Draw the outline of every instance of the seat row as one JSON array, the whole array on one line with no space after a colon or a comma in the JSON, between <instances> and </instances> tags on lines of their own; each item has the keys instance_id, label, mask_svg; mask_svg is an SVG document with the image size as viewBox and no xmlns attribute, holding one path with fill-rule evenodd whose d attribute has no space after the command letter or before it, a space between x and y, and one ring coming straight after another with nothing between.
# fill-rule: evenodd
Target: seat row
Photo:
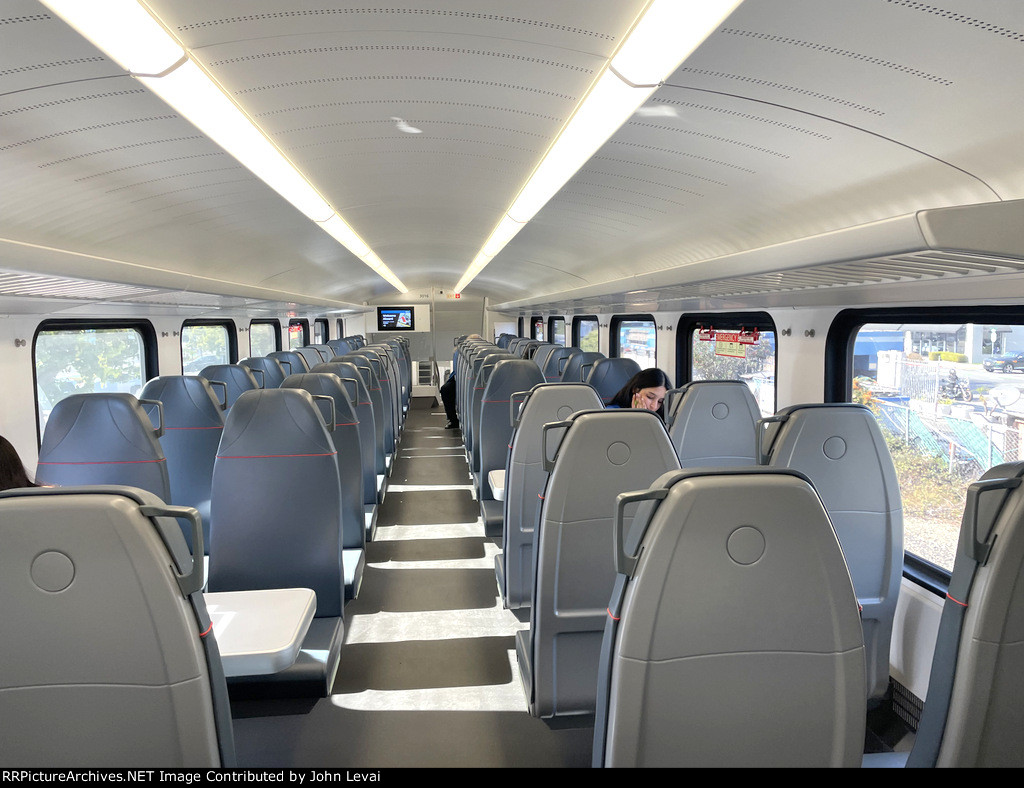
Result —
<instances>
[{"instance_id":1,"label":"seat row","mask_svg":"<svg viewBox=\"0 0 1024 788\"><path fill-rule=\"evenodd\" d=\"M776 764L859 765L867 699L878 699L887 690L889 641L902 568L902 515L894 469L876 422L866 407L852 405L797 405L760 421L752 397L743 383L710 381L690 384L674 396L666 427L644 411L600 411L596 392L584 385L540 384L523 397L517 411L506 479L506 530L496 572L507 607L518 586L531 606L531 628L517 635L517 657L531 712L542 717L596 712L595 765ZM1020 636L1000 629L1014 592L1004 574L996 616L975 624L986 632L965 643L946 619L965 610L958 600L968 595L960 563L983 566L994 538L1024 516L1024 500L1006 503L1024 471L1024 465L992 469L968 496L991 495L987 508L968 502L964 528L977 536L962 539L973 559L958 559L933 669L934 693L961 704L951 717L932 694L910 764L1007 762L1010 733L981 752L981 736L966 735L974 702L951 690L957 649L970 652L971 665L1005 656ZM1011 712L988 683L1017 680L985 666L980 676L963 677L964 692L981 691L984 706L1003 714ZM653 576L628 597L625 580L637 571L638 557L649 561ZM678 740L678 708L697 729L683 745ZM619 646L614 639L617 620L638 622ZM522 514L534 527L517 541L511 523ZM731 734L707 739L713 719ZM778 709L796 710L781 725ZM611 654L622 677L612 679ZM751 696L755 706L770 716L751 715ZM943 736L944 726L955 724L955 735ZM745 742L738 761L732 743ZM638 478L634 458L646 459ZM1017 568L1024 553L1008 559Z\"/></svg>"},{"instance_id":2,"label":"seat row","mask_svg":"<svg viewBox=\"0 0 1024 788\"><path fill-rule=\"evenodd\" d=\"M392 362L407 356L407 349L368 346L284 378L278 388L254 388L241 393L224 416L224 403L203 376L169 376L150 380L143 393L154 398L137 401L128 394L87 394L70 396L55 407L44 434L36 478L45 485L118 484L149 490L162 500L198 509L210 558L209 587L213 591L265 588L309 587L317 593L317 617L307 635L302 654L293 667L262 682L289 682L290 692L325 694L332 683L343 633L343 602L358 595L364 562L365 540L374 534L376 505L383 494L385 439L392 435L374 427L380 420L399 428L407 405L399 398L385 402L381 396L402 373ZM398 398L410 389L396 386ZM196 545L185 531L190 550Z\"/></svg>"}]
</instances>

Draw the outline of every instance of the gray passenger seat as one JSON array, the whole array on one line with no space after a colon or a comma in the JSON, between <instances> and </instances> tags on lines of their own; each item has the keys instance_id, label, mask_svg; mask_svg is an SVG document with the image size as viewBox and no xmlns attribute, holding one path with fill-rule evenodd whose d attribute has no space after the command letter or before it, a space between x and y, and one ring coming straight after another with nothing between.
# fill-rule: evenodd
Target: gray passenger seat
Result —
<instances>
[{"instance_id":1,"label":"gray passenger seat","mask_svg":"<svg viewBox=\"0 0 1024 788\"><path fill-rule=\"evenodd\" d=\"M203 562L193 563L174 513L151 492L129 487L16 489L0 494L0 594L5 612L0 617L0 717L5 723L0 742L0 762L6 767L196 768L235 765L232 724L221 660L201 592ZM202 539L198 517L182 522L196 541Z\"/></svg>"},{"instance_id":2,"label":"gray passenger seat","mask_svg":"<svg viewBox=\"0 0 1024 788\"><path fill-rule=\"evenodd\" d=\"M602 645L593 763L597 767L856 767L861 761L866 717L864 651L857 601L838 541L820 500L807 479L797 472L762 468L685 470L663 475L646 492L619 497L615 546L617 573ZM629 506L641 505L630 526L624 516Z\"/></svg>"},{"instance_id":3,"label":"gray passenger seat","mask_svg":"<svg viewBox=\"0 0 1024 788\"><path fill-rule=\"evenodd\" d=\"M969 487L954 566L940 622L924 709L907 765L913 767L1024 767L1024 715L1021 702L1024 666L1024 532L1024 463L996 465ZM866 766L877 756L865 756Z\"/></svg>"},{"instance_id":4,"label":"gray passenger seat","mask_svg":"<svg viewBox=\"0 0 1024 788\"><path fill-rule=\"evenodd\" d=\"M226 385L226 405L229 410L241 394L246 391L263 388L250 368L235 364L208 365L200 372L200 376L211 382L218 382Z\"/></svg>"},{"instance_id":5,"label":"gray passenger seat","mask_svg":"<svg viewBox=\"0 0 1024 788\"><path fill-rule=\"evenodd\" d=\"M321 411L329 425L332 443L335 447L341 495L343 534L342 562L344 571L346 601L358 597L365 566L366 526L364 515L362 453L358 422L352 402L341 379L331 373L307 373L287 377L280 388L302 389L314 396L329 397L333 403L333 409Z\"/></svg>"},{"instance_id":6,"label":"gray passenger seat","mask_svg":"<svg viewBox=\"0 0 1024 788\"><path fill-rule=\"evenodd\" d=\"M505 481L502 554L495 556L495 569L499 592L507 609L531 607L534 577L534 539L540 514L543 494L549 474L543 463L542 442L544 424L552 422L563 422L576 412L603 408L600 399L592 387L582 383L543 383L535 386L521 398L513 398L512 409L518 402L519 408L511 443Z\"/></svg>"},{"instance_id":7,"label":"gray passenger seat","mask_svg":"<svg viewBox=\"0 0 1024 788\"><path fill-rule=\"evenodd\" d=\"M597 667L607 608L615 577L612 526L615 500L618 493L647 488L662 474L680 466L661 419L655 413L641 409L581 411L560 425L568 426L553 458L550 443L545 449L545 461L552 469L547 483L535 543L535 582L530 630L515 635L521 677L533 716L543 717L594 713L596 706ZM546 425L547 434L562 427Z\"/></svg>"},{"instance_id":8,"label":"gray passenger seat","mask_svg":"<svg viewBox=\"0 0 1024 788\"><path fill-rule=\"evenodd\" d=\"M508 358L497 362L487 379L481 399L478 444L479 466L475 469L477 493L486 535L501 537L504 507L503 502L496 500L488 476L492 470L506 470L512 433L512 420L510 414L510 401L514 393L528 390L543 382L543 376L537 365L528 360Z\"/></svg>"},{"instance_id":9,"label":"gray passenger seat","mask_svg":"<svg viewBox=\"0 0 1024 788\"><path fill-rule=\"evenodd\" d=\"M893 463L878 424L870 410L864 406L838 403L791 406L758 423L759 463L799 471L810 479L823 502L839 538L862 610L869 699L883 698L888 689L891 634L903 568L903 521L901 495Z\"/></svg>"},{"instance_id":10,"label":"gray passenger seat","mask_svg":"<svg viewBox=\"0 0 1024 788\"><path fill-rule=\"evenodd\" d=\"M362 455L361 470L363 481L363 490L362 497L367 539L372 541L376 527L377 506L380 494L377 483L377 467L384 474L383 446L378 444L377 440L373 408L368 389L358 367L347 361L338 361L318 365L310 371L314 373L324 372L336 375L346 387L355 411Z\"/></svg>"},{"instance_id":11,"label":"gray passenger seat","mask_svg":"<svg viewBox=\"0 0 1024 788\"><path fill-rule=\"evenodd\" d=\"M336 451L323 418L310 393L299 389L281 388L245 392L229 413L214 470L209 588L211 592L276 588L311 588L317 596L316 615L304 640L298 660L291 668L266 676L232 678L231 684L245 685L261 694L281 692L327 697L339 663L344 630L343 609L346 588L343 567L342 504Z\"/></svg>"},{"instance_id":12,"label":"gray passenger seat","mask_svg":"<svg viewBox=\"0 0 1024 788\"><path fill-rule=\"evenodd\" d=\"M602 358L595 361L585 381L596 389L603 402L606 406L611 400L630 380L633 376L641 371L639 364L633 359L624 357L616 358Z\"/></svg>"},{"instance_id":13,"label":"gray passenger seat","mask_svg":"<svg viewBox=\"0 0 1024 788\"><path fill-rule=\"evenodd\" d=\"M761 414L750 388L743 381L727 380L693 381L680 390L666 418L669 435L677 451L682 468L754 466L758 464L757 449L757 423Z\"/></svg>"},{"instance_id":14,"label":"gray passenger seat","mask_svg":"<svg viewBox=\"0 0 1024 788\"><path fill-rule=\"evenodd\" d=\"M251 357L239 361L239 365L246 367L251 370L262 388L277 388L288 374L278 359L269 357Z\"/></svg>"},{"instance_id":15,"label":"gray passenger seat","mask_svg":"<svg viewBox=\"0 0 1024 788\"><path fill-rule=\"evenodd\" d=\"M39 453L36 478L38 484L59 486L109 484L137 487L151 492L167 503L172 499L166 459L158 439L162 433L162 420L155 428L138 400L128 393L86 393L69 396L55 404L46 425Z\"/></svg>"},{"instance_id":16,"label":"gray passenger seat","mask_svg":"<svg viewBox=\"0 0 1024 788\"><path fill-rule=\"evenodd\" d=\"M170 484L170 504L196 508L203 520L205 546L207 554L209 546L211 493L214 463L224 425L224 413L222 404L210 383L200 376L161 376L148 381L141 391L142 400L158 400L163 406L164 432L159 441L166 458ZM152 421L156 416L156 406L142 404ZM190 535L185 533L186 540L190 540Z\"/></svg>"}]
</instances>

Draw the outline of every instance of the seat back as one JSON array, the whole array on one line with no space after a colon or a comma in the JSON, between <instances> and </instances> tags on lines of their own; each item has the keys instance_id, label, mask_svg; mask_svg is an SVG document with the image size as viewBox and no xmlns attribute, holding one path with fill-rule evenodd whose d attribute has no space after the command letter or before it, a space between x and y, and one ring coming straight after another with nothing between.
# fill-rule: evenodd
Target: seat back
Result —
<instances>
[{"instance_id":1,"label":"seat back","mask_svg":"<svg viewBox=\"0 0 1024 788\"><path fill-rule=\"evenodd\" d=\"M365 385L373 413L373 421L375 432L374 446L376 447L375 462L375 474L382 475L387 473L386 458L390 452L387 439L390 422L390 414L386 412L380 382L369 359L365 356L355 353L350 353L339 360L344 363L351 363L357 370ZM336 361L330 363L340 363Z\"/></svg>"},{"instance_id":2,"label":"seat back","mask_svg":"<svg viewBox=\"0 0 1024 788\"><path fill-rule=\"evenodd\" d=\"M336 451L341 491L343 526L343 548L348 549L365 549L365 527L363 519L363 477L361 441L355 408L343 382L337 375L325 372L311 373L292 375L285 379L282 388L303 389L311 394L330 397L334 403L334 423L331 438Z\"/></svg>"},{"instance_id":3,"label":"seat back","mask_svg":"<svg viewBox=\"0 0 1024 788\"><path fill-rule=\"evenodd\" d=\"M556 453L546 444L546 461L555 456L544 496L536 541L536 566L529 663L532 674L531 708L536 717L594 713L596 706L597 667L607 608L616 572L613 557L612 521L618 493L648 488L661 474L680 466L661 419L654 412L628 409L577 412L570 418ZM548 424L544 432L549 435L559 427Z\"/></svg>"},{"instance_id":4,"label":"seat back","mask_svg":"<svg viewBox=\"0 0 1024 788\"><path fill-rule=\"evenodd\" d=\"M249 368L235 364L222 364L205 367L199 374L208 381L223 383L226 387L226 405L229 410L234 403L243 392L261 388L260 383Z\"/></svg>"},{"instance_id":5,"label":"seat back","mask_svg":"<svg viewBox=\"0 0 1024 788\"><path fill-rule=\"evenodd\" d=\"M469 393L468 411L469 415L468 424L463 430L464 438L470 459L471 471L475 473L479 472L480 466L480 420L484 396L488 380L499 362L513 359L509 354L490 347L489 352L478 354L473 360L473 385Z\"/></svg>"},{"instance_id":6,"label":"seat back","mask_svg":"<svg viewBox=\"0 0 1024 788\"><path fill-rule=\"evenodd\" d=\"M870 698L882 697L888 688L890 641L903 564L903 517L899 486L892 460L875 418L865 406L845 404L793 405L758 423L759 457L762 464L799 471L811 480L825 506L844 552L862 610Z\"/></svg>"},{"instance_id":7,"label":"seat back","mask_svg":"<svg viewBox=\"0 0 1024 788\"><path fill-rule=\"evenodd\" d=\"M562 375L564 368L571 357L583 352L577 348L557 346L548 356L542 369L546 382L558 382L562 380Z\"/></svg>"},{"instance_id":8,"label":"seat back","mask_svg":"<svg viewBox=\"0 0 1024 788\"><path fill-rule=\"evenodd\" d=\"M303 356L291 349L286 351L274 351L268 354L268 357L276 360L281 363L286 376L289 374L298 374L309 371L309 366Z\"/></svg>"},{"instance_id":9,"label":"seat back","mask_svg":"<svg viewBox=\"0 0 1024 788\"><path fill-rule=\"evenodd\" d=\"M398 435L398 429L395 396L395 391L388 360L384 354L367 346L344 357L349 358L363 357L369 363L374 373L381 398L384 449L386 454L390 455L394 453Z\"/></svg>"},{"instance_id":10,"label":"seat back","mask_svg":"<svg viewBox=\"0 0 1024 788\"><path fill-rule=\"evenodd\" d=\"M209 583L210 591L225 591L298 587L314 589L317 601L316 617L342 617L344 580L341 563L342 539L342 507L336 451L323 418L310 393L297 388L246 391L228 414L214 470ZM296 506L296 492L302 491L301 502Z\"/></svg>"},{"instance_id":11,"label":"seat back","mask_svg":"<svg viewBox=\"0 0 1024 788\"><path fill-rule=\"evenodd\" d=\"M599 684L602 699L595 726L595 766L859 767L866 719L864 651L856 598L841 549L824 508L807 479L793 471L753 468L666 473L648 492L622 498L621 522L616 527L617 582L609 608ZM626 525L626 500L651 499L645 512Z\"/></svg>"},{"instance_id":12,"label":"seat back","mask_svg":"<svg viewBox=\"0 0 1024 788\"><path fill-rule=\"evenodd\" d=\"M666 419L669 435L677 451L682 468L703 467L728 467L757 465L757 421L761 418L758 406L748 386L743 381L723 380L694 382L687 385L676 399Z\"/></svg>"},{"instance_id":13,"label":"seat back","mask_svg":"<svg viewBox=\"0 0 1024 788\"><path fill-rule=\"evenodd\" d=\"M377 498L376 473L384 473L383 447L377 443L376 429L374 423L374 414L369 392L357 367L349 361L338 361L318 365L311 370L312 373L329 373L337 376L345 387L355 412L362 456L361 463L361 470L363 481L363 504L376 504Z\"/></svg>"},{"instance_id":14,"label":"seat back","mask_svg":"<svg viewBox=\"0 0 1024 788\"><path fill-rule=\"evenodd\" d=\"M166 459L170 485L170 504L196 508L202 517L204 530L204 544L208 555L210 519L210 504L214 463L224 424L224 413L221 403L209 382L201 376L161 376L148 381L140 394L142 400L157 400L162 404L164 428L160 443ZM156 419L156 406L143 406L152 421ZM190 533L184 534L191 550Z\"/></svg>"},{"instance_id":15,"label":"seat back","mask_svg":"<svg viewBox=\"0 0 1024 788\"><path fill-rule=\"evenodd\" d=\"M552 343L542 343L535 348L532 359L537 366L543 371L551 354L563 346Z\"/></svg>"},{"instance_id":16,"label":"seat back","mask_svg":"<svg viewBox=\"0 0 1024 788\"><path fill-rule=\"evenodd\" d=\"M508 359L497 362L486 381L481 402L479 430L479 448L478 495L480 500L494 500L494 495L487 476L491 470L506 470L513 427L510 409L511 396L518 392L528 391L544 381L541 372L535 364L522 359Z\"/></svg>"},{"instance_id":17,"label":"seat back","mask_svg":"<svg viewBox=\"0 0 1024 788\"><path fill-rule=\"evenodd\" d=\"M336 352L332 346L328 343L318 343L309 345L309 347L313 347L319 352L323 362L331 361L336 354ZM313 366L314 364L309 365Z\"/></svg>"},{"instance_id":18,"label":"seat back","mask_svg":"<svg viewBox=\"0 0 1024 788\"><path fill-rule=\"evenodd\" d=\"M0 619L0 713L6 731L0 738L0 763L22 767L104 767L127 768L231 766L235 758L226 685L216 642L201 593L202 563L194 565L174 518L192 510L172 510L150 492L128 487L19 489L0 494L0 595L5 609ZM192 511L187 525L196 539L202 538L198 519Z\"/></svg>"},{"instance_id":19,"label":"seat back","mask_svg":"<svg viewBox=\"0 0 1024 788\"><path fill-rule=\"evenodd\" d=\"M357 345L355 342L348 339L334 339L328 340L327 344L333 351L335 355L343 355L357 349Z\"/></svg>"},{"instance_id":20,"label":"seat back","mask_svg":"<svg viewBox=\"0 0 1024 788\"><path fill-rule=\"evenodd\" d=\"M593 386L606 405L630 380L634 375L642 370L634 359L623 357L615 358L602 358L595 361L585 381Z\"/></svg>"},{"instance_id":21,"label":"seat back","mask_svg":"<svg viewBox=\"0 0 1024 788\"><path fill-rule=\"evenodd\" d=\"M606 357L602 353L596 352L581 352L570 356L562 370L561 380L564 382L584 382L591 371L595 362Z\"/></svg>"},{"instance_id":22,"label":"seat back","mask_svg":"<svg viewBox=\"0 0 1024 788\"><path fill-rule=\"evenodd\" d=\"M251 357L238 361L239 365L246 367L253 372L261 388L278 388L287 374L284 367L278 359L269 357Z\"/></svg>"},{"instance_id":23,"label":"seat back","mask_svg":"<svg viewBox=\"0 0 1024 788\"><path fill-rule=\"evenodd\" d=\"M110 484L137 487L152 492L165 502L172 499L166 459L159 441L162 424L155 429L137 399L127 393L87 393L68 396L55 405L47 422L39 454L36 477L38 484L60 486Z\"/></svg>"},{"instance_id":24,"label":"seat back","mask_svg":"<svg viewBox=\"0 0 1024 788\"><path fill-rule=\"evenodd\" d=\"M301 356L306 363L307 368L314 366L327 360L318 348L307 344L306 346L295 348L294 352Z\"/></svg>"},{"instance_id":25,"label":"seat back","mask_svg":"<svg viewBox=\"0 0 1024 788\"><path fill-rule=\"evenodd\" d=\"M1021 699L1024 676L1024 598L1020 583L1024 570L1024 462L995 466L969 487L954 566L940 622L925 704L908 767L1024 767L1024 729L1021 725Z\"/></svg>"},{"instance_id":26,"label":"seat back","mask_svg":"<svg viewBox=\"0 0 1024 788\"><path fill-rule=\"evenodd\" d=\"M601 409L602 404L594 389L586 384L543 383L535 386L522 398L512 438L505 481L503 551L497 558L499 589L507 609L528 608L532 603L534 560L534 538L548 475L542 460L542 431L544 423L565 421L578 411Z\"/></svg>"}]
</instances>

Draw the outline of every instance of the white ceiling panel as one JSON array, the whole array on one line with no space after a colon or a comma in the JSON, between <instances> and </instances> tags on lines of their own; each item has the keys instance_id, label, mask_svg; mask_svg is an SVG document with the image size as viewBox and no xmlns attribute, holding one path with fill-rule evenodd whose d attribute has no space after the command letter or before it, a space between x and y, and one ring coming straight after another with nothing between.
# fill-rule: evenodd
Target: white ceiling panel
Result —
<instances>
[{"instance_id":1,"label":"white ceiling panel","mask_svg":"<svg viewBox=\"0 0 1024 788\"><path fill-rule=\"evenodd\" d=\"M1014 100L1024 68L1024 5L1018 0L747 0L468 287L468 294L502 304L528 299L538 308L564 302L567 290L596 287L626 302L631 277L661 276L673 297L728 298L757 286L783 293L763 277L708 285L709 261L933 208L1024 198L1024 103ZM336 0L150 0L153 11L411 289L452 288L636 17L644 0L401 1L376 6ZM394 294L394 289L36 1L6 0L0 19L0 242L0 269L35 270L145 287L206 287L212 294L315 304L355 305ZM856 286L837 270L829 287Z\"/></svg>"}]
</instances>

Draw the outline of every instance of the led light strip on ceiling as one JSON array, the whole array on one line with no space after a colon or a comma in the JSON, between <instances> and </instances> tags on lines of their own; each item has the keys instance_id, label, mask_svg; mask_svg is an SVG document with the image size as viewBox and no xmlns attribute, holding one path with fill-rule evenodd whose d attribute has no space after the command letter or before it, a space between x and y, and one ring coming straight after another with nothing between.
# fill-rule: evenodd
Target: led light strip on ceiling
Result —
<instances>
[{"instance_id":1,"label":"led light strip on ceiling","mask_svg":"<svg viewBox=\"0 0 1024 788\"><path fill-rule=\"evenodd\" d=\"M652 0L568 120L454 289L456 293L461 292L526 224L633 114L679 66L740 4L741 0Z\"/></svg>"},{"instance_id":2,"label":"led light strip on ceiling","mask_svg":"<svg viewBox=\"0 0 1024 788\"><path fill-rule=\"evenodd\" d=\"M407 288L247 115L195 61L171 33L138 0L42 0L43 4L145 85L301 212L348 249L365 264L402 293L408 292Z\"/></svg>"}]
</instances>

